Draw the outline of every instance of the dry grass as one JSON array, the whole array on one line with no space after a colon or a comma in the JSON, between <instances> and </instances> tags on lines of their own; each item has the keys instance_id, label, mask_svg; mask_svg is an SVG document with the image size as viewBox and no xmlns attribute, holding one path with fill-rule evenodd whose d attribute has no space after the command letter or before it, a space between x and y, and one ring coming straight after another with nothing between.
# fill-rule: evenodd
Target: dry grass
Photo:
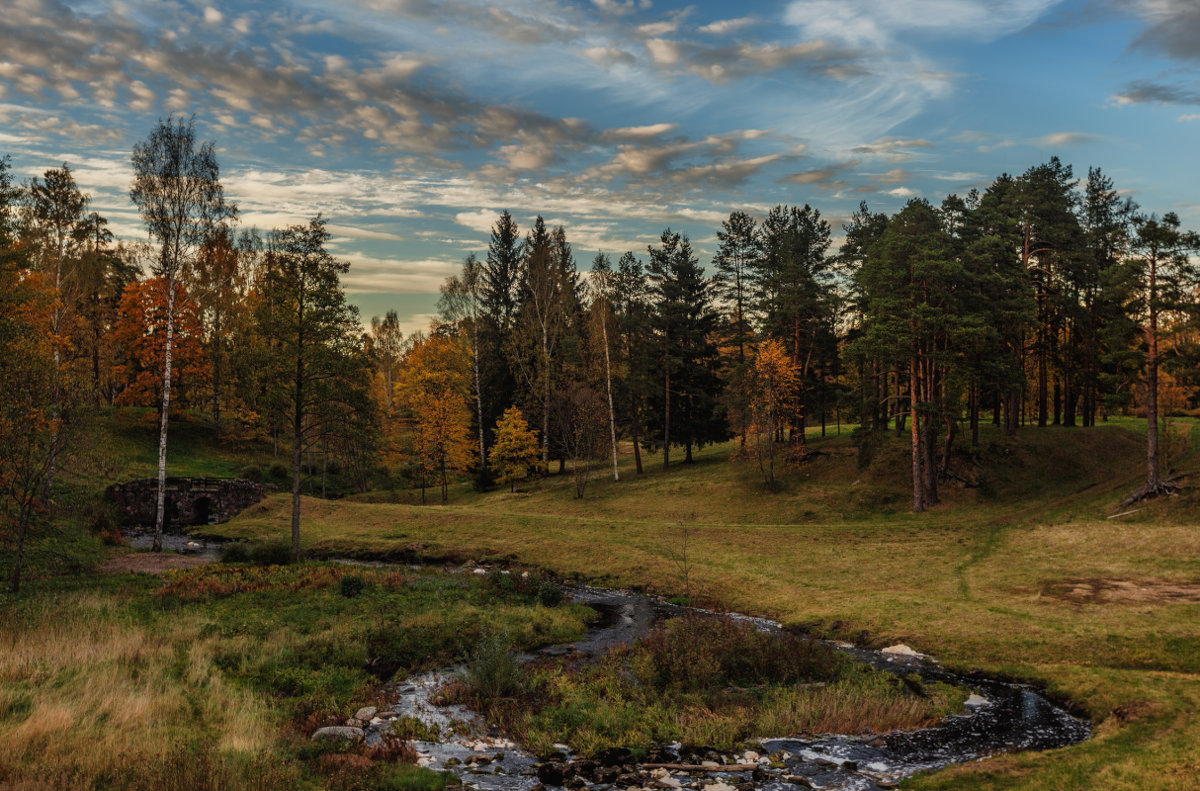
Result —
<instances>
[{"instance_id":1,"label":"dry grass","mask_svg":"<svg viewBox=\"0 0 1200 791\"><path fill-rule=\"evenodd\" d=\"M228 685L215 673L204 643L198 641L199 624L183 622L167 637L146 626L110 618L111 598L95 592L74 595L40 617L37 612L6 633L0 659L0 721L0 777L38 778L68 787L89 787L99 777L119 777L135 766L165 759L181 738L201 722L218 736L219 749L254 756L269 749L277 724L262 700Z\"/></svg>"},{"instance_id":2,"label":"dry grass","mask_svg":"<svg viewBox=\"0 0 1200 791\"><path fill-rule=\"evenodd\" d=\"M957 665L1019 676L1048 686L1095 719L1098 736L1084 744L1051 754L1002 757L914 782L916 788L1195 789L1200 759L1200 604L1179 596L1132 596L1084 604L1051 593L1069 580L1122 580L1157 590L1200 585L1200 488L1112 520L1117 505L1139 482L1144 422L1116 422L1093 429L1025 430L1015 443L985 431L979 489L946 489L944 505L922 516L905 513L903 446L884 447L869 470L857 470L852 449L842 440L812 443L829 454L789 473L779 494L760 491L755 470L726 462L729 448L706 449L694 466L664 473L651 462L642 478L625 469L621 483L597 479L583 501L572 500L566 480L550 479L527 493L478 495L457 489L449 506L420 507L362 502L305 502L304 541L317 551L513 559L571 575L675 595L683 588L677 557L686 523L691 582L708 602L773 617L823 633L871 643L902 641ZM283 533L289 516L283 499L273 499L226 528L246 538ZM1194 449L1171 460L1183 473L1200 469ZM1187 426L1194 447L1199 428Z\"/></svg>"}]
</instances>

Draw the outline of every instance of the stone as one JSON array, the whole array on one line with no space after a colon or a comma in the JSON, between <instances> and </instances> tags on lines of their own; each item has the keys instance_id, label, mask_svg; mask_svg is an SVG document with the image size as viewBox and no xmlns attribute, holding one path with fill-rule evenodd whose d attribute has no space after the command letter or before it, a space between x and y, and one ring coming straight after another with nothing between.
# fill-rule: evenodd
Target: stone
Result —
<instances>
[{"instance_id":1,"label":"stone","mask_svg":"<svg viewBox=\"0 0 1200 791\"><path fill-rule=\"evenodd\" d=\"M166 481L166 508L175 514L178 525L206 525L213 521L225 522L247 508L260 502L267 493L278 490L273 484L262 484L243 479L195 478L168 477ZM158 482L157 477L130 481L111 485L105 491L106 498L115 505L126 525L155 525Z\"/></svg>"},{"instance_id":2,"label":"stone","mask_svg":"<svg viewBox=\"0 0 1200 791\"><path fill-rule=\"evenodd\" d=\"M313 741L328 740L336 740L359 741L363 739L364 735L363 729L359 727L345 726L327 726L319 729L312 734L311 738Z\"/></svg>"},{"instance_id":3,"label":"stone","mask_svg":"<svg viewBox=\"0 0 1200 791\"><path fill-rule=\"evenodd\" d=\"M881 649L881 653L894 656L917 657L925 656L903 643L899 643L894 645Z\"/></svg>"},{"instance_id":4,"label":"stone","mask_svg":"<svg viewBox=\"0 0 1200 791\"><path fill-rule=\"evenodd\" d=\"M354 716L354 719L362 721L368 721L375 717L378 711L378 708L374 706L366 706L359 709Z\"/></svg>"},{"instance_id":5,"label":"stone","mask_svg":"<svg viewBox=\"0 0 1200 791\"><path fill-rule=\"evenodd\" d=\"M711 783L705 787L705 791L737 791L734 787L722 781L718 781L714 783Z\"/></svg>"},{"instance_id":6,"label":"stone","mask_svg":"<svg viewBox=\"0 0 1200 791\"><path fill-rule=\"evenodd\" d=\"M742 761L745 763L755 763L760 759L760 754L754 751L746 751L742 756Z\"/></svg>"},{"instance_id":7,"label":"stone","mask_svg":"<svg viewBox=\"0 0 1200 791\"><path fill-rule=\"evenodd\" d=\"M538 764L535 767L538 779L543 784L549 786L562 786L565 778L565 767L561 761L552 761Z\"/></svg>"},{"instance_id":8,"label":"stone","mask_svg":"<svg viewBox=\"0 0 1200 791\"><path fill-rule=\"evenodd\" d=\"M364 721L357 718L351 718L346 721L345 725L348 727L352 727L362 729L366 723Z\"/></svg>"},{"instance_id":9,"label":"stone","mask_svg":"<svg viewBox=\"0 0 1200 791\"><path fill-rule=\"evenodd\" d=\"M856 761L848 760L841 763L841 768L849 772L858 772L858 765Z\"/></svg>"}]
</instances>

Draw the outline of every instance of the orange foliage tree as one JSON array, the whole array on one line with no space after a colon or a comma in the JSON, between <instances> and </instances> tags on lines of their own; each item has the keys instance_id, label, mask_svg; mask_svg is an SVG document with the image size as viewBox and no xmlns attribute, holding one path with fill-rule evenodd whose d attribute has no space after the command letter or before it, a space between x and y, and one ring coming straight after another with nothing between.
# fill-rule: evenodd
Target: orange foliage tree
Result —
<instances>
[{"instance_id":1,"label":"orange foliage tree","mask_svg":"<svg viewBox=\"0 0 1200 791\"><path fill-rule=\"evenodd\" d=\"M397 380L394 418L404 422L409 428L405 450L409 458L419 470L423 503L427 479L436 478L441 488L442 502L447 502L450 473L458 471L466 471L472 460L472 446L470 430L468 358L464 347L457 339L441 335L426 338L417 338L404 360Z\"/></svg>"},{"instance_id":2,"label":"orange foliage tree","mask_svg":"<svg viewBox=\"0 0 1200 791\"><path fill-rule=\"evenodd\" d=\"M775 340L767 340L760 347L747 374L748 406L749 423L746 433L752 436L752 452L757 460L767 486L772 489L776 485L775 466L777 451L776 439L787 422L788 411L797 395L798 379L791 357L782 344Z\"/></svg>"},{"instance_id":3,"label":"orange foliage tree","mask_svg":"<svg viewBox=\"0 0 1200 791\"><path fill-rule=\"evenodd\" d=\"M116 400L119 404L148 406L160 404L162 397L168 306L167 279L153 278L131 283L123 291L119 308L119 318L113 330L114 340L124 359L115 369L116 379L124 385ZM203 398L209 375L204 352L204 339L197 305L186 293L180 284L176 282L174 305L172 379L172 405L184 409Z\"/></svg>"}]
</instances>

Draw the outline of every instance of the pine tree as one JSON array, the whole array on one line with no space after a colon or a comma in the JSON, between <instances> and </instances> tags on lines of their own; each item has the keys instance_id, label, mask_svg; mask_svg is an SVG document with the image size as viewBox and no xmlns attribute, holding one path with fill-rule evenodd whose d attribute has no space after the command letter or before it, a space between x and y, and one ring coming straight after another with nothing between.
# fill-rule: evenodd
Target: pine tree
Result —
<instances>
[{"instance_id":1,"label":"pine tree","mask_svg":"<svg viewBox=\"0 0 1200 791\"><path fill-rule=\"evenodd\" d=\"M746 360L746 351L752 337L751 310L754 274L761 267L762 245L753 218L743 211L734 211L722 224L722 229L716 233L720 246L713 258L714 274L712 279L714 295L728 312L727 323L732 341L737 347L737 364L741 365Z\"/></svg>"},{"instance_id":2,"label":"pine tree","mask_svg":"<svg viewBox=\"0 0 1200 791\"><path fill-rule=\"evenodd\" d=\"M304 453L321 435L320 413L338 404L366 403L346 397L351 390L365 386L366 356L360 345L357 309L346 303L340 280L350 265L331 256L325 246L330 236L320 215L305 225L292 226L272 233L262 279L262 297L257 305L259 331L272 342L271 390L276 394L277 404L291 424L293 461L291 538L294 557L300 559L300 487Z\"/></svg>"},{"instance_id":3,"label":"pine tree","mask_svg":"<svg viewBox=\"0 0 1200 791\"><path fill-rule=\"evenodd\" d=\"M650 325L655 329L662 384L650 401L656 406L664 468L669 470L671 445L682 445L685 449L685 462L691 463L693 449L727 437L726 423L717 410L717 398L721 385L717 372L718 357L714 339L718 317L711 303L710 287L686 236L668 230L662 232L659 247L649 246L650 262L647 269L651 301L657 312Z\"/></svg>"}]
</instances>

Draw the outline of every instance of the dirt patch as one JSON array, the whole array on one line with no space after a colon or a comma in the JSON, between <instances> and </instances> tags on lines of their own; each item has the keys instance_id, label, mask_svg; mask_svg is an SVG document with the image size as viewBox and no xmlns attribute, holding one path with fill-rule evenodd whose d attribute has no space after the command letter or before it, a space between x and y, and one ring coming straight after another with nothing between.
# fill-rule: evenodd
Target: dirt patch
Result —
<instances>
[{"instance_id":1,"label":"dirt patch","mask_svg":"<svg viewBox=\"0 0 1200 791\"><path fill-rule=\"evenodd\" d=\"M1193 603L1200 602L1200 582L1177 582L1104 578L1072 579L1046 583L1040 591L1042 596L1080 604L1120 603L1135 604L1148 604Z\"/></svg>"},{"instance_id":2,"label":"dirt patch","mask_svg":"<svg viewBox=\"0 0 1200 791\"><path fill-rule=\"evenodd\" d=\"M213 562L212 558L190 555L182 555L174 553L131 553L111 558L98 566L99 571L106 573L141 573L160 574L168 570L201 566Z\"/></svg>"}]
</instances>

